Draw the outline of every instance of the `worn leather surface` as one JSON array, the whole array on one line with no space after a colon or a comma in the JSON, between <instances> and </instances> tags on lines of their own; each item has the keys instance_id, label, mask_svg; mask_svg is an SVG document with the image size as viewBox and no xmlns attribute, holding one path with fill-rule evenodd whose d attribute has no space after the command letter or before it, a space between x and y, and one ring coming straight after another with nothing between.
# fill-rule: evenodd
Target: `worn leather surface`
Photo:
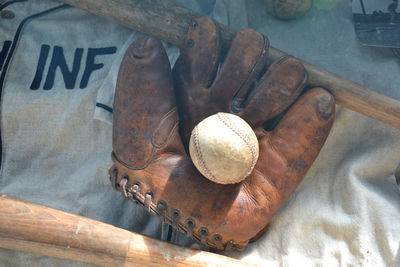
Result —
<instances>
[{"instance_id":1,"label":"worn leather surface","mask_svg":"<svg viewBox=\"0 0 400 267\"><path fill-rule=\"evenodd\" d=\"M279 59L267 68L268 40L260 34L250 29L241 30L234 39L225 58L221 63L218 30L209 18L200 18L193 22L188 31L186 45L172 72L165 52L160 41L152 38L142 38L133 43L128 49L120 67L114 103L113 150L112 157L115 165L109 170L112 184L128 198L143 205L149 211L188 235L215 249L242 249L252 239L262 234L272 217L293 192L317 156L328 135L334 119L335 107L333 97L326 91L320 88L310 89L299 97L307 80L307 74L299 61L290 57ZM259 141L259 159L251 175L240 183L231 185L216 184L203 177L195 168L187 152L188 141L192 128L205 117L220 111L235 113L247 121L253 128ZM274 117L288 109L273 131L264 131L263 123Z\"/></svg>"}]
</instances>

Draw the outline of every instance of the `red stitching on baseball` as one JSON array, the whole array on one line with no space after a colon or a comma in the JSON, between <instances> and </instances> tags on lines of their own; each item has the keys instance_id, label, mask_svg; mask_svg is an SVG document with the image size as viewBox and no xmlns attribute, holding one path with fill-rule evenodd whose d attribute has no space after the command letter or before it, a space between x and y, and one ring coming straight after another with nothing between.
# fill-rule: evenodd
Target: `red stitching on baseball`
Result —
<instances>
[{"instance_id":1,"label":"red stitching on baseball","mask_svg":"<svg viewBox=\"0 0 400 267\"><path fill-rule=\"evenodd\" d=\"M196 126L193 131L194 144L196 156L198 158L201 169L204 171L207 177L208 178L214 181L218 181L217 180L215 177L207 167L204 161L201 151L199 141L198 131L198 127Z\"/></svg>"},{"instance_id":2,"label":"red stitching on baseball","mask_svg":"<svg viewBox=\"0 0 400 267\"><path fill-rule=\"evenodd\" d=\"M247 174L241 177L240 180L242 180L249 175L252 171L257 161L256 154L256 149L254 145L250 140L250 139L247 134L240 130L240 128L235 127L234 123L223 113L217 113L217 117L230 129L242 139L250 149L252 157L252 164L247 173Z\"/></svg>"}]
</instances>

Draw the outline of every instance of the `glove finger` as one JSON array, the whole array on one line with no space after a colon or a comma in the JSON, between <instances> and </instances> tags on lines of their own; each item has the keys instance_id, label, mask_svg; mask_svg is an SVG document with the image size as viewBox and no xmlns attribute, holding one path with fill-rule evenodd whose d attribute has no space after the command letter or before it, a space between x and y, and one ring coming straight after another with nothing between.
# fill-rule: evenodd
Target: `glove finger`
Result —
<instances>
[{"instance_id":1,"label":"glove finger","mask_svg":"<svg viewBox=\"0 0 400 267\"><path fill-rule=\"evenodd\" d=\"M314 88L306 93L290 108L281 121L273 131L266 134L260 141L260 154L258 164L256 168L267 176L272 184L276 187L284 202L295 189L314 161L323 145L329 133L334 120L335 108L334 100L332 95L326 91L320 88Z\"/></svg>"},{"instance_id":2,"label":"glove finger","mask_svg":"<svg viewBox=\"0 0 400 267\"><path fill-rule=\"evenodd\" d=\"M268 39L261 34L251 29L243 29L238 32L233 40L230 48L213 84L210 91L211 97L220 107L223 111L227 112L231 111L236 112L243 103L248 91L265 66L267 59L269 44Z\"/></svg>"},{"instance_id":3,"label":"glove finger","mask_svg":"<svg viewBox=\"0 0 400 267\"><path fill-rule=\"evenodd\" d=\"M184 90L191 90L185 85L192 84L197 84L207 88L211 83L215 75L216 69L217 71L220 50L219 33L213 21L209 18L205 17L195 19L189 28L186 38L186 42L184 48L181 49L181 53L174 67L173 73L176 84L183 85Z\"/></svg>"},{"instance_id":4,"label":"glove finger","mask_svg":"<svg viewBox=\"0 0 400 267\"><path fill-rule=\"evenodd\" d=\"M298 97L305 85L307 80L307 73L299 60L291 57L283 57L272 63L268 70L260 80L256 87L252 90L247 99L243 110L238 114L241 116L253 127L258 127L264 122L274 117L283 111L294 102L294 100Z\"/></svg>"},{"instance_id":5,"label":"glove finger","mask_svg":"<svg viewBox=\"0 0 400 267\"><path fill-rule=\"evenodd\" d=\"M171 135L172 131L176 127L178 120L175 104L175 99L171 71L169 61L166 53L160 41L153 38L140 38L133 43L127 50L120 67L115 94L113 110L113 146L114 152L118 159L128 165L132 168L137 169L144 168L150 161L154 153L156 147L161 147Z\"/></svg>"}]
</instances>

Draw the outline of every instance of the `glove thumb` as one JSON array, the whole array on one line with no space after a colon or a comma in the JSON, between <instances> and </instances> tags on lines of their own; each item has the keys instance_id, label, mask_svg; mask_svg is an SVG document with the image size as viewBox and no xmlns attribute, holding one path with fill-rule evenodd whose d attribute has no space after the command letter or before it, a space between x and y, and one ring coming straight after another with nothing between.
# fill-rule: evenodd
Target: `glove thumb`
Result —
<instances>
[{"instance_id":1,"label":"glove thumb","mask_svg":"<svg viewBox=\"0 0 400 267\"><path fill-rule=\"evenodd\" d=\"M165 145L178 123L174 91L170 66L168 58L164 48L159 40L152 38L144 37L135 41L127 50L121 64L118 76L113 108L113 148L115 157L129 167L133 169L141 169L146 168L151 161L157 149Z\"/></svg>"}]
</instances>

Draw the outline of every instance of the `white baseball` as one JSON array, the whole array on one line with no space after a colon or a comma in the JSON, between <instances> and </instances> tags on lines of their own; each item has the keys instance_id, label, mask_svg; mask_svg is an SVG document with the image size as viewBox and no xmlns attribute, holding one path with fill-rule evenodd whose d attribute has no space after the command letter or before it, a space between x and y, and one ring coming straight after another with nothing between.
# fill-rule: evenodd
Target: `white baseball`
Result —
<instances>
[{"instance_id":1,"label":"white baseball","mask_svg":"<svg viewBox=\"0 0 400 267\"><path fill-rule=\"evenodd\" d=\"M251 127L240 117L229 113L217 113L203 120L193 129L189 144L189 153L194 164L201 174L212 181L222 184L232 184L240 182L250 175L257 161L259 153L259 147L257 138Z\"/></svg>"}]
</instances>

